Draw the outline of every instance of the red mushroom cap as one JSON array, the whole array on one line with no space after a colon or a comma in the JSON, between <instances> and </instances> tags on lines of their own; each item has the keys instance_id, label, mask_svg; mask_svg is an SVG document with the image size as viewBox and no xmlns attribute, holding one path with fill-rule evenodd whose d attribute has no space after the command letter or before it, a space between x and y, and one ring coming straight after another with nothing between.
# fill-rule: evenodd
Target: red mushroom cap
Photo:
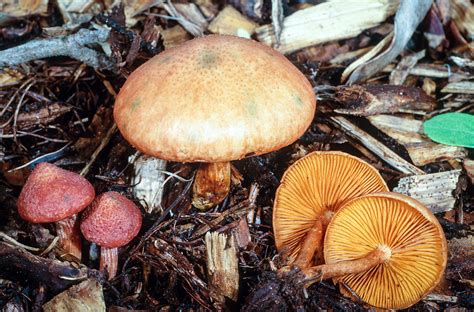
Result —
<instances>
[{"instance_id":1,"label":"red mushroom cap","mask_svg":"<svg viewBox=\"0 0 474 312\"><path fill-rule=\"evenodd\" d=\"M115 248L125 245L133 239L138 233L141 227L142 221L142 216L140 210L133 202L117 192L106 192L97 197L88 209L84 212L80 226L83 234L86 239L103 247L110 248Z\"/></svg>"},{"instance_id":2,"label":"red mushroom cap","mask_svg":"<svg viewBox=\"0 0 474 312\"><path fill-rule=\"evenodd\" d=\"M37 165L28 178L21 192L17 203L18 211L21 217L26 220L33 223L40 223L57 222L73 215L85 209L93 200L95 196L95 191L90 182L78 174L60 168L50 163L41 163Z\"/></svg>"}]
</instances>

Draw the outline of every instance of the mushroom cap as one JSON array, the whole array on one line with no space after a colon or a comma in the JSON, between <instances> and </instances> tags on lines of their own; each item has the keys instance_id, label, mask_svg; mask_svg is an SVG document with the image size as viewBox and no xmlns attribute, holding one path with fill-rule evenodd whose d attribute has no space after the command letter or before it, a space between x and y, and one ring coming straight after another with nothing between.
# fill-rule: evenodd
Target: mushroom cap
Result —
<instances>
[{"instance_id":1,"label":"mushroom cap","mask_svg":"<svg viewBox=\"0 0 474 312\"><path fill-rule=\"evenodd\" d=\"M130 200L124 196L116 192L112 191L103 193L97 197L87 210L83 213L80 227L83 234L86 239L97 244L102 247L111 248L115 248L123 246L130 242L138 233L141 227L142 221L142 216L138 207Z\"/></svg>"},{"instance_id":2,"label":"mushroom cap","mask_svg":"<svg viewBox=\"0 0 474 312\"><path fill-rule=\"evenodd\" d=\"M17 203L18 211L21 217L26 220L33 223L41 223L56 222L69 217L85 209L93 200L95 196L95 191L91 183L77 173L65 170L49 163L41 163L37 165L28 178L19 196Z\"/></svg>"},{"instance_id":3,"label":"mushroom cap","mask_svg":"<svg viewBox=\"0 0 474 312\"><path fill-rule=\"evenodd\" d=\"M327 224L334 212L351 199L370 193L388 191L388 187L376 169L361 159L342 152L334 151L327 152L313 152L300 159L288 168L282 178L281 183L276 193L273 210L273 226L276 245L279 252L283 252L288 258L289 264L294 261L300 250L307 233L314 225L316 218L322 218L323 224Z\"/></svg>"},{"instance_id":4,"label":"mushroom cap","mask_svg":"<svg viewBox=\"0 0 474 312\"><path fill-rule=\"evenodd\" d=\"M354 291L361 299L372 306L384 309L404 309L414 304L420 300L437 285L442 277L447 261L447 245L444 233L438 221L431 211L417 201L407 196L395 193L375 193L358 198L349 202L336 213L327 229L324 244L324 254L326 263L331 264L346 260L352 260L361 258L376 248L382 248L390 254L389 259L363 273L346 275L335 279Z\"/></svg>"},{"instance_id":5,"label":"mushroom cap","mask_svg":"<svg viewBox=\"0 0 474 312\"><path fill-rule=\"evenodd\" d=\"M252 40L229 36L211 35L194 39L160 53L142 65L131 74L118 94L114 109L114 118L121 133L127 141L146 154L168 160L184 162L224 162L274 151L290 144L300 137L311 123L315 113L316 101L312 86L302 73L281 54L269 47Z\"/></svg>"}]
</instances>

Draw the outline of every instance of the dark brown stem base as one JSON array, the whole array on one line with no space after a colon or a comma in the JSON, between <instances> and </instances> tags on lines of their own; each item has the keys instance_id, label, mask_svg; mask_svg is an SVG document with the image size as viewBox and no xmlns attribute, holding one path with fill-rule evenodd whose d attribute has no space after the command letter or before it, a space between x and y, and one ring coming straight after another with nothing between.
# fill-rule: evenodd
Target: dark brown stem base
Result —
<instances>
[{"instance_id":1,"label":"dark brown stem base","mask_svg":"<svg viewBox=\"0 0 474 312\"><path fill-rule=\"evenodd\" d=\"M117 272L118 264L118 248L111 248L101 247L100 256L100 271L102 271L106 270L108 274L108 278L109 280L115 277Z\"/></svg>"},{"instance_id":2,"label":"dark brown stem base","mask_svg":"<svg viewBox=\"0 0 474 312\"><path fill-rule=\"evenodd\" d=\"M205 163L201 164L198 170L197 170L193 186L193 205L200 210L207 210L217 205L223 201L230 191L231 177L231 169L230 162L221 162L219 163Z\"/></svg>"},{"instance_id":3,"label":"dark brown stem base","mask_svg":"<svg viewBox=\"0 0 474 312\"><path fill-rule=\"evenodd\" d=\"M82 246L80 230L79 226L79 222L77 219L77 214L66 219L56 222L56 231L59 238L58 244L61 250L65 253L73 256L80 262L82 255Z\"/></svg>"}]
</instances>

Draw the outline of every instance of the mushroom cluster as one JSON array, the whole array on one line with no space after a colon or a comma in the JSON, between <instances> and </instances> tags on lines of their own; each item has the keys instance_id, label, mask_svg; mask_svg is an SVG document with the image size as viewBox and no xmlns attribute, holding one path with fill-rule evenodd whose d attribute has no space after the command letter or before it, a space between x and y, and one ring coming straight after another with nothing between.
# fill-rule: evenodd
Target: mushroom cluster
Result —
<instances>
[{"instance_id":1,"label":"mushroom cluster","mask_svg":"<svg viewBox=\"0 0 474 312\"><path fill-rule=\"evenodd\" d=\"M193 205L200 209L207 209L222 202L230 190L230 161L274 151L290 144L300 137L309 126L314 116L316 105L316 99L311 84L301 72L279 52L256 41L232 36L212 35L194 39L160 53L142 65L130 75L117 96L114 107L114 118L123 137L139 150L148 155L171 161L186 162L200 162L193 187Z\"/></svg>"},{"instance_id":2,"label":"mushroom cluster","mask_svg":"<svg viewBox=\"0 0 474 312\"><path fill-rule=\"evenodd\" d=\"M81 257L81 240L80 229L86 239L101 246L100 270L107 270L109 278L113 278L117 270L117 248L125 245L137 235L141 227L142 219L140 209L130 200L116 192L106 192L95 198L95 191L91 183L79 174L62 169L50 163L39 163L29 176L19 196L17 204L18 212L23 219L33 223L49 223L54 222L56 226L56 231L59 238L59 246L63 252L73 256L80 261ZM76 215L85 209L80 223Z\"/></svg>"},{"instance_id":3,"label":"mushroom cluster","mask_svg":"<svg viewBox=\"0 0 474 312\"><path fill-rule=\"evenodd\" d=\"M401 309L409 307L420 300L438 284L443 275L447 260L447 244L442 228L430 210L414 199L400 194L390 193L382 178L373 167L357 158L341 152L315 152L304 157L291 166L283 177L275 198L273 219L276 245L280 253L286 256L290 265L281 269L282 275L296 266L300 271L299 282L307 286L327 278L345 287L339 287L344 295L351 297L355 295L371 306L383 309Z\"/></svg>"}]
</instances>

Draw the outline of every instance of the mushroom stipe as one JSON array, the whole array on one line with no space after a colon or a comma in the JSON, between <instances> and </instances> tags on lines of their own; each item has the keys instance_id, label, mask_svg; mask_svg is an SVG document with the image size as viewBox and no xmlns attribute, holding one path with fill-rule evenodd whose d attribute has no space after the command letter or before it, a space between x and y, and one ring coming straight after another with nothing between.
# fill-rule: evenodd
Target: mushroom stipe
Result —
<instances>
[{"instance_id":1,"label":"mushroom stipe","mask_svg":"<svg viewBox=\"0 0 474 312\"><path fill-rule=\"evenodd\" d=\"M288 59L274 49L252 40L229 36L211 35L194 39L174 48L168 49L149 60L131 74L118 94L114 108L114 118L121 133L126 140L143 153L169 161L213 163L213 165L201 165L196 174L193 196L193 205L200 209L207 209L222 202L229 192L230 184L230 161L242 159L248 155L258 155L277 150L294 142L305 132L313 119L316 107L316 98L310 82Z\"/></svg>"},{"instance_id":2,"label":"mushroom stipe","mask_svg":"<svg viewBox=\"0 0 474 312\"><path fill-rule=\"evenodd\" d=\"M327 229L324 241L324 255L326 264L302 268L298 283L307 286L325 279L332 279L337 283L343 283L369 305L384 309L403 309L411 306L420 300L436 286L443 276L447 261L447 245L443 230L431 211L415 200L404 195L386 192L367 195L354 199L343 206L333 217ZM342 293L348 295L347 291Z\"/></svg>"}]
</instances>

